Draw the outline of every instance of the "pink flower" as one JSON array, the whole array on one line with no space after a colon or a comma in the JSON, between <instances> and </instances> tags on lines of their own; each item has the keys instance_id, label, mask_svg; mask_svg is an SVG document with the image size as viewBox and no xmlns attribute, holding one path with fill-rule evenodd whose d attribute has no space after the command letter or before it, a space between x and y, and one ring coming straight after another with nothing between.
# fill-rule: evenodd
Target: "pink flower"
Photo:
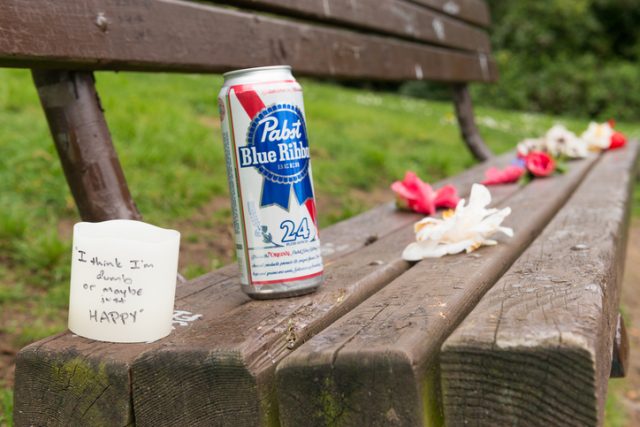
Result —
<instances>
[{"instance_id":1,"label":"pink flower","mask_svg":"<svg viewBox=\"0 0 640 427\"><path fill-rule=\"evenodd\" d=\"M520 178L525 172L525 169L519 166L514 165L510 165L502 170L492 167L485 171L485 179L481 184L488 185L495 185L512 183L517 182Z\"/></svg>"},{"instance_id":2,"label":"pink flower","mask_svg":"<svg viewBox=\"0 0 640 427\"><path fill-rule=\"evenodd\" d=\"M396 181L391 185L391 189L396 193L398 206L402 208L406 208L426 215L431 215L435 213L437 208L441 207L446 208L455 208L459 200L456 188L451 185L447 185L436 191L427 183L423 182L414 172L407 171L403 181Z\"/></svg>"},{"instance_id":3,"label":"pink flower","mask_svg":"<svg viewBox=\"0 0 640 427\"><path fill-rule=\"evenodd\" d=\"M455 209L460 199L457 193L457 189L452 185L446 185L440 189L436 191L435 202L436 209L437 208Z\"/></svg>"},{"instance_id":4,"label":"pink flower","mask_svg":"<svg viewBox=\"0 0 640 427\"><path fill-rule=\"evenodd\" d=\"M537 177L546 177L554 173L555 169L555 162L551 156L547 153L538 151L533 151L527 155L525 159L525 163L527 170Z\"/></svg>"}]
</instances>

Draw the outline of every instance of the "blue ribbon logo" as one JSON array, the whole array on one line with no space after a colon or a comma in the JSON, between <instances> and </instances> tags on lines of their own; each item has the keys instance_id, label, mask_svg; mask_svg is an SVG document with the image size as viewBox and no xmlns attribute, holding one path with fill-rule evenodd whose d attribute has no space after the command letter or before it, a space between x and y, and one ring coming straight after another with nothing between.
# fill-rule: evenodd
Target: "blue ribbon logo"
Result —
<instances>
[{"instance_id":1,"label":"blue ribbon logo","mask_svg":"<svg viewBox=\"0 0 640 427\"><path fill-rule=\"evenodd\" d=\"M279 205L285 210L289 209L290 194L292 189L300 206L313 196L313 192L309 172L309 150L305 123L302 112L298 107L288 104L276 104L264 109L253 118L248 131L247 140L247 145L238 149L238 158L241 167L255 167L264 178L260 206Z\"/></svg>"}]
</instances>

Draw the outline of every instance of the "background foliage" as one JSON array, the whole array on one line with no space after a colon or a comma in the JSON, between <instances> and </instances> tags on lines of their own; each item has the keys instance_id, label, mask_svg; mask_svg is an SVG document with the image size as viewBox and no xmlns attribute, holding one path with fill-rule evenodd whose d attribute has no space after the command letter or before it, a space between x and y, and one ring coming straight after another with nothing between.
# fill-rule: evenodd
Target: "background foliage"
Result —
<instances>
[{"instance_id":1,"label":"background foliage","mask_svg":"<svg viewBox=\"0 0 640 427\"><path fill-rule=\"evenodd\" d=\"M640 25L640 0L549 0L533 1L489 0L493 23L491 29L492 44L500 73L499 82L493 85L475 85L474 100L478 103L495 107L603 119L613 117L623 120L640 120ZM444 98L449 94L438 85L421 83L406 84L401 90L405 93L430 98Z\"/></svg>"}]
</instances>

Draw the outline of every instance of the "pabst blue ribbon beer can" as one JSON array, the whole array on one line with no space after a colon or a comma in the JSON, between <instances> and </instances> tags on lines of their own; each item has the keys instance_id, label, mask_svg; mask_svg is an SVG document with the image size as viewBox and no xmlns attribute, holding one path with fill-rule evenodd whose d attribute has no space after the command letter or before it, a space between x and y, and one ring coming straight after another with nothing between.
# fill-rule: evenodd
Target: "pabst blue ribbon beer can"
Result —
<instances>
[{"instance_id":1,"label":"pabst blue ribbon beer can","mask_svg":"<svg viewBox=\"0 0 640 427\"><path fill-rule=\"evenodd\" d=\"M243 290L252 297L261 299L300 295L314 290L321 284L323 271L302 92L301 87L293 77L289 66L272 66L234 71L224 74L225 81L218 98L221 118L228 179L231 199L235 240Z\"/></svg>"}]
</instances>

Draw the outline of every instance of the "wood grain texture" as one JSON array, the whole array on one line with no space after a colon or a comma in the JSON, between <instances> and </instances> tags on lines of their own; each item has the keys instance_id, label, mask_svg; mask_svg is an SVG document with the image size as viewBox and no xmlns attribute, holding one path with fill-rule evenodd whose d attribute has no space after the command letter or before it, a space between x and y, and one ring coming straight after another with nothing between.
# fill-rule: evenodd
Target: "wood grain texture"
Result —
<instances>
[{"instance_id":1,"label":"wood grain texture","mask_svg":"<svg viewBox=\"0 0 640 427\"><path fill-rule=\"evenodd\" d=\"M475 253L422 261L338 321L303 345L281 363L277 371L277 389L282 426L312 426L335 425L340 426L437 425L441 423L437 355L441 345L454 328L470 312L481 297L509 267L561 207L597 159L593 158L572 164L571 169L566 175L534 181L499 205L508 205L514 210L504 223L515 228L515 236L494 247L483 248Z\"/></svg>"},{"instance_id":2,"label":"wood grain texture","mask_svg":"<svg viewBox=\"0 0 640 427\"><path fill-rule=\"evenodd\" d=\"M572 197L544 231L487 294L442 347L441 362L445 415L448 425L502 425L591 426L602 425L607 385L611 367L612 346L617 325L619 293L625 255L631 189L634 181L634 167L638 149L637 144L632 144L625 149L607 153Z\"/></svg>"},{"instance_id":3,"label":"wood grain texture","mask_svg":"<svg viewBox=\"0 0 640 427\"><path fill-rule=\"evenodd\" d=\"M317 293L293 299L276 300L270 302L250 301L203 324L178 340L174 340L137 358L132 369L134 402L137 423L141 425L171 425L182 421L192 425L272 425L278 423L278 411L275 393L275 368L292 350L340 317L408 269L410 265L400 258L400 253L413 234L411 223L401 228L346 256L337 257L326 262L325 281ZM483 175L484 168L477 168L452 180L464 193ZM505 198L519 190L516 186L506 186L498 191L499 196ZM349 240L357 233L371 241L362 231L373 226L371 221L365 228L351 228Z\"/></svg>"},{"instance_id":4,"label":"wood grain texture","mask_svg":"<svg viewBox=\"0 0 640 427\"><path fill-rule=\"evenodd\" d=\"M189 425L259 425L277 421L271 382L276 364L294 348L409 268L409 264L398 259L397 254L408 237L406 232L385 237L357 252L330 263L325 273L325 282L316 293L298 298L274 300L269 302L249 301L226 314L202 323L202 328L193 328L180 336L180 340L171 340L155 350L148 351L134 362L132 371L134 404L137 424L141 426L175 425L180 422Z\"/></svg>"},{"instance_id":5,"label":"wood grain texture","mask_svg":"<svg viewBox=\"0 0 640 427\"><path fill-rule=\"evenodd\" d=\"M286 63L292 66L296 74L351 79L391 80L428 79L447 81L494 81L496 73L495 61L484 53L470 54L384 37L302 23L180 0L59 0L55 2L42 2L35 0L4 0L0 5L0 66L77 69L203 72L219 72L248 67Z\"/></svg>"},{"instance_id":6,"label":"wood grain texture","mask_svg":"<svg viewBox=\"0 0 640 427\"><path fill-rule=\"evenodd\" d=\"M52 71L34 70L32 74L67 181L76 202L81 218L85 221L101 221L113 219L142 219L130 193L111 138L96 89L92 72Z\"/></svg>"},{"instance_id":7,"label":"wood grain texture","mask_svg":"<svg viewBox=\"0 0 640 427\"><path fill-rule=\"evenodd\" d=\"M209 2L228 4L237 7L249 8L322 22L372 32L385 33L390 35L438 45L472 51L489 53L491 49L487 33L441 11L437 12L424 6L401 0L242 0L209 0Z\"/></svg>"},{"instance_id":8,"label":"wood grain texture","mask_svg":"<svg viewBox=\"0 0 640 427\"><path fill-rule=\"evenodd\" d=\"M170 344L190 346L186 336L208 336L212 331L208 326L251 301L239 288L237 265L233 264L183 284L178 284L176 296L176 309L204 315L204 318L186 327L179 326L169 338L150 344L115 344L95 342L66 333L35 343L23 349L17 356L15 403L15 421L17 426L37 425L66 426L70 420L92 419L95 425L124 425L133 422L133 401L131 385L131 367L136 359L151 351ZM358 251L415 222L420 216L395 210L392 205L386 204L322 230L322 250L329 277L333 277L334 271L360 267L361 260L352 266L347 262L338 262L343 258ZM463 194L483 176L486 165L478 165L455 177L444 180L434 186L437 188L447 183L455 183ZM374 265L364 267L370 270L383 271L376 280L394 270L376 257ZM514 154L510 153L491 160L491 164L500 167L508 164ZM351 298L349 304L355 304L355 297L334 289L330 295L342 300ZM253 302L252 306L264 313L271 305L267 302ZM149 402L174 396L177 389L154 398ZM503 198L517 190L513 186L502 188ZM244 385L255 384L255 378L244 376ZM145 393L154 393L141 382L138 386ZM101 384L114 384L103 394ZM362 283L370 283L372 277L365 279L362 269ZM103 366L108 366L109 377L105 379ZM83 375L76 375L79 361ZM55 398L49 397L49 390L56 390ZM328 296L323 294L320 300L326 304ZM135 418L140 423L144 423L144 418L140 415ZM299 300L289 298L284 304L288 304ZM174 407L172 403L166 406L167 411ZM180 397L186 400L191 393ZM376 251L382 250L379 242ZM294 346L301 342L297 337ZM364 298L364 294L359 294L358 298Z\"/></svg>"},{"instance_id":9,"label":"wood grain texture","mask_svg":"<svg viewBox=\"0 0 640 427\"><path fill-rule=\"evenodd\" d=\"M484 161L492 157L493 154L483 141L475 122L475 118L471 96L469 90L468 85L464 84L456 84L452 86L453 99L456 115L463 140L473 155L477 160Z\"/></svg>"}]
</instances>

